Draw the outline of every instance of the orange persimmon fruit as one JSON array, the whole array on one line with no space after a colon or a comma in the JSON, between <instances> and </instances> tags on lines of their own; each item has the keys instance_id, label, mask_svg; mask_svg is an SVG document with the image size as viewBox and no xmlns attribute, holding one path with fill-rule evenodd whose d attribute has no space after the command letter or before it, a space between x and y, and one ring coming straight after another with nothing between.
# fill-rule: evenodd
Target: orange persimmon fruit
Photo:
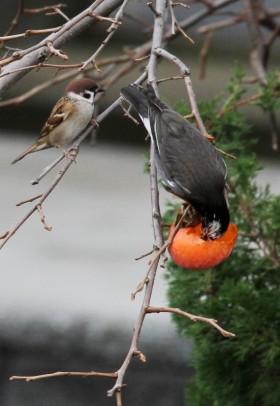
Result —
<instances>
[{"instance_id":1,"label":"orange persimmon fruit","mask_svg":"<svg viewBox=\"0 0 280 406\"><path fill-rule=\"evenodd\" d=\"M172 259L176 264L183 268L196 270L203 269L207 269L215 266L227 259L233 249L237 236L237 226L234 224L230 224L225 234L218 239L205 241L201 237L202 228L201 227L201 223L193 227L180 228L175 235L172 242L169 247L169 252ZM172 232L176 224L171 224L168 237Z\"/></svg>"}]
</instances>

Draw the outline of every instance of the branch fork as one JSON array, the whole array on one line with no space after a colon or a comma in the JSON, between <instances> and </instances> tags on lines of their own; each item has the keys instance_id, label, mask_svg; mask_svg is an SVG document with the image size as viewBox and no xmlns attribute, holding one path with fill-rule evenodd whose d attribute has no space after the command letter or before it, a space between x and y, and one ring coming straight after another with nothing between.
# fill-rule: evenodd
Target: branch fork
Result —
<instances>
[{"instance_id":1,"label":"branch fork","mask_svg":"<svg viewBox=\"0 0 280 406\"><path fill-rule=\"evenodd\" d=\"M52 54L59 57L64 60L65 60L65 61L69 59L69 57L62 51L57 49L53 46L53 42L48 40L46 44L49 49L49 50L51 53Z\"/></svg>"}]
</instances>

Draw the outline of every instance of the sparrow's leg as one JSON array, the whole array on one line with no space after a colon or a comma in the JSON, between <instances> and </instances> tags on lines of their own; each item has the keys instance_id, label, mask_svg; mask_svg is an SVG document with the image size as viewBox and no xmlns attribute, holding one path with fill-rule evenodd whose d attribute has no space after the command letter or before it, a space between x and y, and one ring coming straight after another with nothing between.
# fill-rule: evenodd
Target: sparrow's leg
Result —
<instances>
[{"instance_id":1,"label":"sparrow's leg","mask_svg":"<svg viewBox=\"0 0 280 406\"><path fill-rule=\"evenodd\" d=\"M97 128L99 128L99 124L95 119L91 119L90 124Z\"/></svg>"},{"instance_id":2,"label":"sparrow's leg","mask_svg":"<svg viewBox=\"0 0 280 406\"><path fill-rule=\"evenodd\" d=\"M70 153L66 150L62 149L64 155L66 159L74 161L76 164L75 156L76 158L76 153L74 156L71 154L71 150Z\"/></svg>"}]
</instances>

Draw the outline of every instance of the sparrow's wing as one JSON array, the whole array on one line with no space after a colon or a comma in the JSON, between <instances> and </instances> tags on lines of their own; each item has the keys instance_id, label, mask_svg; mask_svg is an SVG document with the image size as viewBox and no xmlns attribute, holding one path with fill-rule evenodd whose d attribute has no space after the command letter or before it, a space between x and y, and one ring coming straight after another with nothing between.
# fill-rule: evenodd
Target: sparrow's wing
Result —
<instances>
[{"instance_id":1,"label":"sparrow's wing","mask_svg":"<svg viewBox=\"0 0 280 406\"><path fill-rule=\"evenodd\" d=\"M73 107L73 103L69 98L65 96L60 99L56 104L52 110L50 115L43 127L41 131L40 135L38 139L39 140L42 138L47 136L64 121L72 114L74 110Z\"/></svg>"}]
</instances>

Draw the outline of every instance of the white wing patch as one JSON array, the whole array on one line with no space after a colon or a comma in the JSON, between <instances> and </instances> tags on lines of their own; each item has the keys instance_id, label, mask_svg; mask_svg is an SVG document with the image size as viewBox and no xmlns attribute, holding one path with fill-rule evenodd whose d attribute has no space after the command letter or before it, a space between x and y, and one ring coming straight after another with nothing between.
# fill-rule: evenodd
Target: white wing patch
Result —
<instances>
[{"instance_id":1,"label":"white wing patch","mask_svg":"<svg viewBox=\"0 0 280 406\"><path fill-rule=\"evenodd\" d=\"M191 195L192 194L190 190L185 187L182 186L180 182L180 186L186 193L187 191L187 194Z\"/></svg>"},{"instance_id":2,"label":"white wing patch","mask_svg":"<svg viewBox=\"0 0 280 406\"><path fill-rule=\"evenodd\" d=\"M175 188L176 185L174 181L171 181L167 179L167 181L166 182L169 187L174 188Z\"/></svg>"},{"instance_id":3,"label":"white wing patch","mask_svg":"<svg viewBox=\"0 0 280 406\"><path fill-rule=\"evenodd\" d=\"M142 120L145 127L150 135L151 137L152 135L152 134L150 122L149 118L145 117L141 117Z\"/></svg>"}]
</instances>

